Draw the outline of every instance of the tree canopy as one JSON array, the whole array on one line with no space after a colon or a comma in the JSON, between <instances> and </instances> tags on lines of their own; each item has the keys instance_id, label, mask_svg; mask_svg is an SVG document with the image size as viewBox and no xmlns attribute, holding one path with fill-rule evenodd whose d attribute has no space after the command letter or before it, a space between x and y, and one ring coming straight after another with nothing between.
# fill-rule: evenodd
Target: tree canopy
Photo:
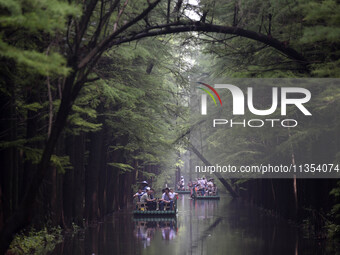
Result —
<instances>
[{"instance_id":1,"label":"tree canopy","mask_svg":"<svg viewBox=\"0 0 340 255\"><path fill-rule=\"evenodd\" d=\"M42 0L1 0L0 8L1 131L0 153L3 166L0 184L1 210L0 214L1 244L0 253L5 253L14 234L35 220L31 215L48 215L53 211L52 222L68 228L73 221L81 225L83 215L87 223L127 205L132 190L140 180L147 179L157 188L174 183L174 175L187 167L183 161L185 157L197 160L188 150L187 136L201 135L201 142L193 143L202 155L220 163L256 163L261 161L275 162L279 158L291 162L292 147L298 160L314 159L339 162L339 87L312 87L319 95L312 106L315 113L311 122L322 123L303 129L295 129L289 133L285 130L269 130L255 132L241 129L219 130L209 134L205 133L206 128L192 111L198 99L192 83L201 80L208 82L231 77L244 78L339 78L339 66L339 6L336 0L314 1L269 1L249 0L245 1L125 0L92 0L82 1ZM252 181L228 181L232 188L251 191ZM333 195L340 188L331 180L320 196L321 201L333 187ZM302 207L324 206L321 202L305 201L301 194ZM307 193L310 184L300 181L302 194ZM281 187L268 182L259 187L272 187L278 193ZM209 148L223 150L221 155L209 155ZM35 201L44 201L37 207L33 206ZM340 213L334 206L333 216ZM323 153L327 147L328 154Z\"/></svg>"}]
</instances>

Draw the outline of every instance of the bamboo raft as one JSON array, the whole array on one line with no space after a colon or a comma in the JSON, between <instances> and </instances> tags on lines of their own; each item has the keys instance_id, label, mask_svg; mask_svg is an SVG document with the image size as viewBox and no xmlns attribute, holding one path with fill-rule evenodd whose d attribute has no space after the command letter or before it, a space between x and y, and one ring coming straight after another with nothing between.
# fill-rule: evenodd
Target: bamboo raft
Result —
<instances>
[{"instance_id":1,"label":"bamboo raft","mask_svg":"<svg viewBox=\"0 0 340 255\"><path fill-rule=\"evenodd\" d=\"M220 195L219 197L218 192L214 195L209 195L205 196L197 195L195 189L193 189L193 192L191 197L194 199L201 200L218 200L220 199Z\"/></svg>"},{"instance_id":2,"label":"bamboo raft","mask_svg":"<svg viewBox=\"0 0 340 255\"><path fill-rule=\"evenodd\" d=\"M190 194L191 193L190 190L176 190L175 193L182 194Z\"/></svg>"},{"instance_id":3,"label":"bamboo raft","mask_svg":"<svg viewBox=\"0 0 340 255\"><path fill-rule=\"evenodd\" d=\"M158 217L162 216L163 217L176 216L177 212L176 210L167 210L163 211L155 210L145 210L147 211L134 210L133 212L134 216L146 216L148 217L153 216Z\"/></svg>"},{"instance_id":4,"label":"bamboo raft","mask_svg":"<svg viewBox=\"0 0 340 255\"><path fill-rule=\"evenodd\" d=\"M147 210L147 206L146 203L137 202L136 205L136 210L133 211L133 215L137 217L172 217L176 216L177 212L178 212L177 205L177 199L174 199L174 201L173 208L170 208L170 206L166 204L164 205L164 209L166 210Z\"/></svg>"},{"instance_id":5,"label":"bamboo raft","mask_svg":"<svg viewBox=\"0 0 340 255\"><path fill-rule=\"evenodd\" d=\"M134 216L133 221L138 222L176 222L176 217L168 216L169 217L164 216L160 217L152 217L154 216L149 217L145 216L147 217L135 217Z\"/></svg>"}]
</instances>

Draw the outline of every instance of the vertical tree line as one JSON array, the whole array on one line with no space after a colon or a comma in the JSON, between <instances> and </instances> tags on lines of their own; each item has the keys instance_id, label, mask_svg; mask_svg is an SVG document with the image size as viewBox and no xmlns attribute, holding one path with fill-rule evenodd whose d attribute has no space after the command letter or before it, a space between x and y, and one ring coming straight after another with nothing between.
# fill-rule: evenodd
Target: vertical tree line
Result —
<instances>
[{"instance_id":1,"label":"vertical tree line","mask_svg":"<svg viewBox=\"0 0 340 255\"><path fill-rule=\"evenodd\" d=\"M190 66L178 65L178 58L185 63L174 41L173 34L188 33L181 38L181 49L185 48L188 41L209 46L199 49L216 56L217 73L226 67L225 56L232 66L236 67L235 74L252 77L274 70L270 75L279 76L284 73L292 76L309 75L324 77L338 76L338 37L334 36L332 28L338 25L336 1L324 3L301 1L295 8L273 6L269 2L219 3L209 0L193 5L185 1L122 1L118 0L106 1L95 0L81 1L36 0L18 1L0 2L1 19L0 56L1 90L0 101L1 140L0 147L1 170L0 185L0 204L1 254L6 251L15 233L32 223L39 225L45 220L69 228L73 222L80 224L91 222L126 205L131 194L131 185L142 179L154 180L156 174L160 180L157 187L173 178L164 170L175 169L178 152L184 144L174 142L187 125L188 108L188 70ZM315 35L310 32L323 14L320 10L330 14ZM326 41L321 38L326 33ZM297 27L302 25L304 32Z\"/></svg>"}]
</instances>

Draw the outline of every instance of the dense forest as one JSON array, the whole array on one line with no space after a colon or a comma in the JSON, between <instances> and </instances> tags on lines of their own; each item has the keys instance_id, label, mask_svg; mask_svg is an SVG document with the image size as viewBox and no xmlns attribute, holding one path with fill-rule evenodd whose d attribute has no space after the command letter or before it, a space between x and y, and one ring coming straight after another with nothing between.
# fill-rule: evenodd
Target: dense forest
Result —
<instances>
[{"instance_id":1,"label":"dense forest","mask_svg":"<svg viewBox=\"0 0 340 255\"><path fill-rule=\"evenodd\" d=\"M127 207L140 181L146 180L157 190L166 184L173 185L182 172L195 179L194 166L209 163L232 164L269 162L276 163L307 162L313 159L313 163L340 163L340 88L337 83L326 87L321 84L312 88L318 95L312 106L313 118L300 129L281 130L218 129L213 132L204 132L208 128L192 110L198 105L197 81L212 82L229 78L340 78L340 6L337 0L263 1L259 0L231 1L202 0L198 1L174 0L90 0L82 1L44 0L0 1L0 70L1 74L0 121L0 231L0 254L5 254L16 233L33 226L37 228L60 226L64 229L93 224L106 215ZM340 238L340 182L336 179L229 179L225 176L217 176L233 197L239 197L264 208L270 212L301 223L307 223L317 239ZM223 151L215 158L214 150Z\"/></svg>"}]
</instances>

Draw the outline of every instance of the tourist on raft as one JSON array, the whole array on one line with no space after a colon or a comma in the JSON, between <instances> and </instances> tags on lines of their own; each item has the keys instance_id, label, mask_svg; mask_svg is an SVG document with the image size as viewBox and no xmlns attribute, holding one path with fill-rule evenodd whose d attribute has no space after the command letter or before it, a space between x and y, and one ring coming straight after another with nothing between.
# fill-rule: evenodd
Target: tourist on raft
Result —
<instances>
[{"instance_id":1,"label":"tourist on raft","mask_svg":"<svg viewBox=\"0 0 340 255\"><path fill-rule=\"evenodd\" d=\"M139 188L137 194L136 192L133 196L133 198L137 198L137 201L140 202L140 199L144 193L141 188Z\"/></svg>"},{"instance_id":2,"label":"tourist on raft","mask_svg":"<svg viewBox=\"0 0 340 255\"><path fill-rule=\"evenodd\" d=\"M164 210L164 206L165 204L169 204L170 205L170 209L174 208L173 207L173 200L171 198L170 192L169 188L166 188L165 187L164 192L161 199L160 198L159 206L159 210Z\"/></svg>"},{"instance_id":3,"label":"tourist on raft","mask_svg":"<svg viewBox=\"0 0 340 255\"><path fill-rule=\"evenodd\" d=\"M143 192L146 192L147 188L151 188L147 185L149 184L145 181L141 182L141 188Z\"/></svg>"},{"instance_id":4,"label":"tourist on raft","mask_svg":"<svg viewBox=\"0 0 340 255\"><path fill-rule=\"evenodd\" d=\"M178 190L184 191L185 189L185 183L184 178L182 175L180 180L181 181L179 181L177 186Z\"/></svg>"},{"instance_id":5,"label":"tourist on raft","mask_svg":"<svg viewBox=\"0 0 340 255\"><path fill-rule=\"evenodd\" d=\"M178 193L175 193L173 189L170 189L170 190L169 194L171 199L172 199L173 201L174 197L178 196Z\"/></svg>"},{"instance_id":6,"label":"tourist on raft","mask_svg":"<svg viewBox=\"0 0 340 255\"><path fill-rule=\"evenodd\" d=\"M147 187L146 191L142 196L140 200L141 203L146 203L148 210L156 210L157 203L156 202L156 198L153 197L153 190L150 189L150 187Z\"/></svg>"},{"instance_id":7,"label":"tourist on raft","mask_svg":"<svg viewBox=\"0 0 340 255\"><path fill-rule=\"evenodd\" d=\"M192 186L195 191L195 192L197 195L198 196L216 196L217 192L217 188L216 184L213 183L214 179L212 178L207 181L205 177L201 178L198 178L197 182L193 182ZM192 192L191 193L192 195Z\"/></svg>"}]
</instances>

